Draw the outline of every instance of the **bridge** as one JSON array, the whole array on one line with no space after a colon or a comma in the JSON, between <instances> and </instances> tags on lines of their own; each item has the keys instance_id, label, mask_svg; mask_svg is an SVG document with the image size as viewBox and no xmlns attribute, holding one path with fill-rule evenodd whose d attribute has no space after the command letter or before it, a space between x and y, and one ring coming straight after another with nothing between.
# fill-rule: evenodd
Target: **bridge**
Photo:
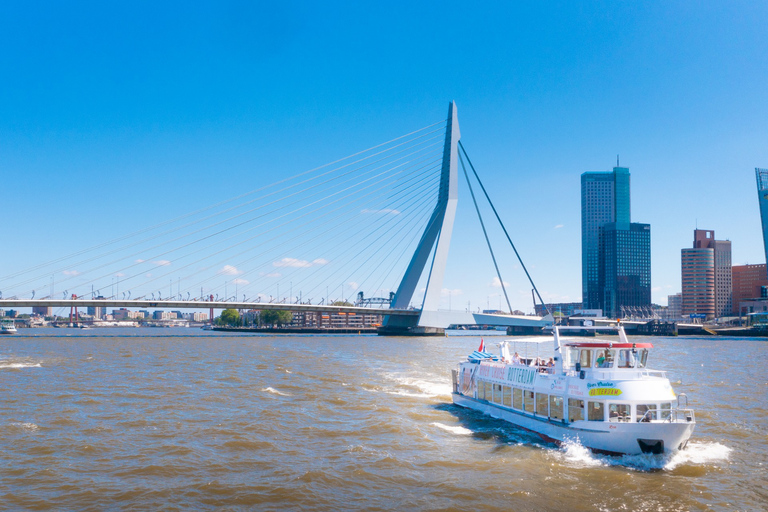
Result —
<instances>
[{"instance_id":1,"label":"bridge","mask_svg":"<svg viewBox=\"0 0 768 512\"><path fill-rule=\"evenodd\" d=\"M495 254L476 198L484 195L540 302L544 303L460 140L457 107L451 102L447 119L317 168L137 232L0 277L0 308L50 307L55 308L111 307L124 308L275 310L372 314L383 315L382 335L439 335L450 325L486 325L534 329L552 324L552 316L514 316ZM494 314L439 308L458 201L459 165L463 171L510 314ZM353 293L364 284L375 292L389 292L391 297L378 307L349 305L346 294ZM412 253L395 289L386 287L386 282L396 276L404 256ZM331 300L330 288L341 281L339 296ZM167 294L157 289L159 281L170 282ZM54 298L56 285L66 288L61 299ZM286 298L280 292L281 283L285 292L287 280L290 291ZM477 197L470 176L479 184ZM423 285L423 297L415 292ZM295 281L299 296L293 293Z\"/></svg>"}]
</instances>

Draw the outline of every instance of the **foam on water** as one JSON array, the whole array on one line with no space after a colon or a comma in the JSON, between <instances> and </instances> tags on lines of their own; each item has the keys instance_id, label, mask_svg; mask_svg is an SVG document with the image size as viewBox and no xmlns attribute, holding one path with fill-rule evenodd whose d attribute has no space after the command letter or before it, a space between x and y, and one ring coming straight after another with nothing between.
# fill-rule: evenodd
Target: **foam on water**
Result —
<instances>
[{"instance_id":1,"label":"foam on water","mask_svg":"<svg viewBox=\"0 0 768 512\"><path fill-rule=\"evenodd\" d=\"M279 391L271 387L266 387L268 388L262 388L261 391L282 396L292 396L291 394Z\"/></svg>"},{"instance_id":2,"label":"foam on water","mask_svg":"<svg viewBox=\"0 0 768 512\"><path fill-rule=\"evenodd\" d=\"M6 361L0 361L0 368L12 368L10 369L28 368L41 367L41 363L14 363Z\"/></svg>"},{"instance_id":3,"label":"foam on water","mask_svg":"<svg viewBox=\"0 0 768 512\"><path fill-rule=\"evenodd\" d=\"M387 392L392 394L415 397L432 398L443 396L451 396L451 386L447 379L426 380L423 378L416 378L404 376L396 374L387 374L386 378L395 382L398 389Z\"/></svg>"},{"instance_id":4,"label":"foam on water","mask_svg":"<svg viewBox=\"0 0 768 512\"><path fill-rule=\"evenodd\" d=\"M474 432L464 427L460 426L454 426L442 424L443 423L434 422L430 424L441 429L452 433L458 435L470 435Z\"/></svg>"},{"instance_id":5,"label":"foam on water","mask_svg":"<svg viewBox=\"0 0 768 512\"><path fill-rule=\"evenodd\" d=\"M11 423L11 426L16 427L22 429L26 431L35 431L39 429L39 426L33 423L25 422L27 423Z\"/></svg>"},{"instance_id":6,"label":"foam on water","mask_svg":"<svg viewBox=\"0 0 768 512\"><path fill-rule=\"evenodd\" d=\"M671 471L681 466L702 466L727 461L732 450L726 446L719 443L710 443L690 442L685 450L663 455L644 454L616 456L610 456L595 454L575 440L569 440L562 444L557 452L566 463L583 467L612 466L620 466L641 471L649 471L658 470Z\"/></svg>"}]
</instances>

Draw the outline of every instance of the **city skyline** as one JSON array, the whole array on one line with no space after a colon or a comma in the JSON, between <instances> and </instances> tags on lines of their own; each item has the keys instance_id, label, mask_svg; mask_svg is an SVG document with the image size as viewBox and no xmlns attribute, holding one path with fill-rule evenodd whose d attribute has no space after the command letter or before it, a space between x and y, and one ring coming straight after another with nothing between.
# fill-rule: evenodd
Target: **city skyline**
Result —
<instances>
[{"instance_id":1,"label":"city skyline","mask_svg":"<svg viewBox=\"0 0 768 512\"><path fill-rule=\"evenodd\" d=\"M765 263L752 170L768 164L766 117L768 94L760 85L768 78L768 48L762 34L768 7L755 3L748 9L709 3L692 8L683 2L655 6L599 4L562 6L554 13L546 6L484 6L465 13L457 2L437 9L408 5L408 16L395 16L396 8L339 5L251 8L245 5L161 6L150 15L140 7L44 5L41 14L17 5L4 7L0 35L7 50L0 60L9 75L0 88L6 100L0 111L0 169L5 193L0 212L13 236L13 249L0 256L0 267L14 270L70 253L254 189L281 176L291 176L442 119L447 101L457 100L463 142L492 195L544 299L549 302L581 301L579 177L584 172L609 170L616 158L633 171L633 217L652 225L652 302L665 304L667 296L681 291L680 250L688 245L691 229L701 225L732 241L733 265ZM484 246L466 189L462 190L441 307L497 308L502 299ZM531 311L530 287L510 254L504 254L503 280L509 282L512 307ZM442 29L456 21L460 12L466 27L451 37ZM478 260L478 269L466 269L465 262Z\"/></svg>"}]
</instances>

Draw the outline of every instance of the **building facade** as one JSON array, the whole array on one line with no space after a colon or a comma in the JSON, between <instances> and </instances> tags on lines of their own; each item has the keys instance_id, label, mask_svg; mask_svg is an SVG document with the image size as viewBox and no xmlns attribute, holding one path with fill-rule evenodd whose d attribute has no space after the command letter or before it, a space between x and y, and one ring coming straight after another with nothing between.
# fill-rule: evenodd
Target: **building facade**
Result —
<instances>
[{"instance_id":1,"label":"building facade","mask_svg":"<svg viewBox=\"0 0 768 512\"><path fill-rule=\"evenodd\" d=\"M583 309L602 309L606 316L619 316L623 308L649 307L651 302L650 291L650 224L631 224L630 177L629 168L614 167L612 172L588 172L581 175L582 239L582 287Z\"/></svg>"},{"instance_id":2,"label":"building facade","mask_svg":"<svg viewBox=\"0 0 768 512\"><path fill-rule=\"evenodd\" d=\"M755 168L756 174L757 187L760 210L765 253L767 263L768 261L768 169Z\"/></svg>"},{"instance_id":3,"label":"building facade","mask_svg":"<svg viewBox=\"0 0 768 512\"><path fill-rule=\"evenodd\" d=\"M612 172L586 172L581 175L581 211L582 233L582 297L583 307L589 309L602 309L602 291L599 285L599 244L600 228L606 224L616 222L629 224L630 220L630 177L628 168L615 167Z\"/></svg>"},{"instance_id":4,"label":"building facade","mask_svg":"<svg viewBox=\"0 0 768 512\"><path fill-rule=\"evenodd\" d=\"M692 314L705 315L709 318L732 315L733 307L731 249L731 242L726 240L715 240L715 231L695 229L694 233L693 248L681 250L681 269L683 302L681 311L684 316Z\"/></svg>"},{"instance_id":5,"label":"building facade","mask_svg":"<svg viewBox=\"0 0 768 512\"><path fill-rule=\"evenodd\" d=\"M741 303L748 300L762 297L762 287L768 287L768 276L766 264L753 264L751 265L738 265L732 267L732 289L733 313L737 315L747 314L740 307Z\"/></svg>"},{"instance_id":6,"label":"building facade","mask_svg":"<svg viewBox=\"0 0 768 512\"><path fill-rule=\"evenodd\" d=\"M649 306L651 302L650 234L650 224L633 223L622 225L618 223L609 223L600 228L600 241L598 281L599 288L602 292L602 309L608 317L621 317L630 315L630 311Z\"/></svg>"},{"instance_id":7,"label":"building facade","mask_svg":"<svg viewBox=\"0 0 768 512\"><path fill-rule=\"evenodd\" d=\"M669 295L668 297L667 320L674 320L678 319L682 317L682 293L677 293L679 294Z\"/></svg>"}]
</instances>

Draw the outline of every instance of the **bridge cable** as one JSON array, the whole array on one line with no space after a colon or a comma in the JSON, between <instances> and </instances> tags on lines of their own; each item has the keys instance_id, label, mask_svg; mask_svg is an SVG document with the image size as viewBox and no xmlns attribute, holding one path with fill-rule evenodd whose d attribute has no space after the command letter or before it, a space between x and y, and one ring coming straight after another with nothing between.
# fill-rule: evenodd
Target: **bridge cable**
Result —
<instances>
[{"instance_id":1,"label":"bridge cable","mask_svg":"<svg viewBox=\"0 0 768 512\"><path fill-rule=\"evenodd\" d=\"M478 206L468 174L461 153L458 154L470 193L483 231L483 233L490 252L497 275L507 303L508 305L510 314L512 314L512 309L503 279L500 272L495 255L490 242L481 213Z\"/></svg>"},{"instance_id":2,"label":"bridge cable","mask_svg":"<svg viewBox=\"0 0 768 512\"><path fill-rule=\"evenodd\" d=\"M511 238L499 215L478 175L461 141L459 141L458 145L466 158L484 194L496 217L523 269L527 277L547 314L551 314L550 310L542 298L528 271Z\"/></svg>"}]
</instances>

